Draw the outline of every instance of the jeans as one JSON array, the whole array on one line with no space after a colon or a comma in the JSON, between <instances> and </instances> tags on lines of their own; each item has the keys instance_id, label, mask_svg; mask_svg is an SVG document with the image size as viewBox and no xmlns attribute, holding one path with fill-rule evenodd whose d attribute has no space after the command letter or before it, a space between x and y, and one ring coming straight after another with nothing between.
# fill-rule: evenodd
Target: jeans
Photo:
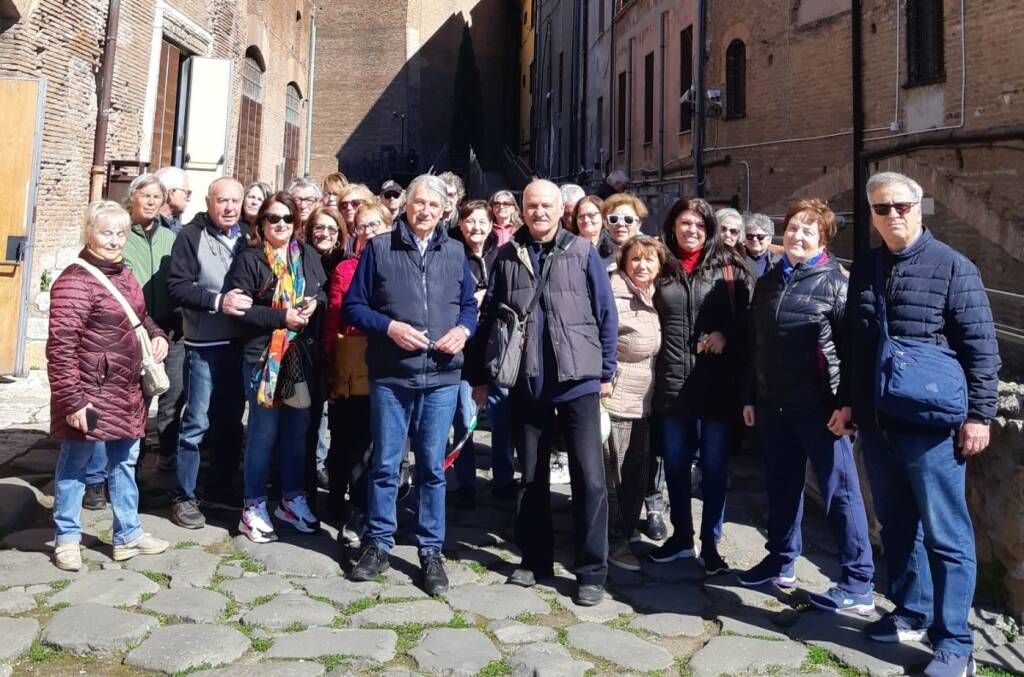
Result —
<instances>
[{"instance_id":1,"label":"jeans","mask_svg":"<svg viewBox=\"0 0 1024 677\"><path fill-rule=\"evenodd\" d=\"M177 449L181 418L185 401L184 374L183 376L186 349L180 333L175 340L169 341L168 354L163 363L169 379L169 389L158 398L157 426L161 457L175 455Z\"/></svg>"},{"instance_id":2,"label":"jeans","mask_svg":"<svg viewBox=\"0 0 1024 677\"><path fill-rule=\"evenodd\" d=\"M767 549L780 568L794 562L802 551L801 529L807 461L812 465L824 500L826 516L831 528L840 554L841 573L840 586L853 593L860 594L870 591L874 570L867 520L851 443L847 436L835 437L825 426L828 414L782 412L775 407L758 407L756 419L758 437L765 463L765 473L769 503Z\"/></svg>"},{"instance_id":3,"label":"jeans","mask_svg":"<svg viewBox=\"0 0 1024 677\"><path fill-rule=\"evenodd\" d=\"M416 464L415 484L418 488L418 521L415 536L420 552L427 550L441 550L445 539L445 481L443 461L458 396L459 385L452 385L421 389L376 382L370 382L371 424L374 452L368 479L368 525L366 539L388 552L395 545L394 534L397 527L396 502L400 465L406 453L406 440L410 441Z\"/></svg>"},{"instance_id":4,"label":"jeans","mask_svg":"<svg viewBox=\"0 0 1024 677\"><path fill-rule=\"evenodd\" d=\"M99 443L93 447L92 453L85 470L85 483L88 485L93 485L101 483L107 480L107 474L108 458L105 444Z\"/></svg>"},{"instance_id":5,"label":"jeans","mask_svg":"<svg viewBox=\"0 0 1024 677\"><path fill-rule=\"evenodd\" d=\"M693 532L691 508L691 470L694 457L699 452L701 461L703 510L699 537L705 546L717 544L721 538L727 492L730 422L706 420L685 416L659 416L654 419L656 443L663 459L675 536L683 538L684 542L692 542Z\"/></svg>"},{"instance_id":6,"label":"jeans","mask_svg":"<svg viewBox=\"0 0 1024 677\"><path fill-rule=\"evenodd\" d=\"M243 373L249 409L248 430L244 461L245 501L249 504L265 501L267 497L267 484L272 456L276 448L278 454L283 499L290 499L305 492L305 440L310 418L310 408L294 408L283 404L272 408L262 407L257 400L257 393L264 365L246 362Z\"/></svg>"},{"instance_id":7,"label":"jeans","mask_svg":"<svg viewBox=\"0 0 1024 677\"><path fill-rule=\"evenodd\" d=\"M859 434L875 507L881 525L889 582L889 597L895 604L897 613L928 629L929 640L934 648L968 656L972 652L973 638L967 622L976 584L976 562L974 534L965 496L965 459L955 447L954 438L950 431L896 428L882 430L862 425Z\"/></svg>"},{"instance_id":8,"label":"jeans","mask_svg":"<svg viewBox=\"0 0 1024 677\"><path fill-rule=\"evenodd\" d=\"M203 348L186 346L184 373L185 407L182 416L177 453L177 475L180 497L194 500L200 464L200 447L206 435L210 434L209 446L212 454L207 490L224 490L230 488L238 468L241 453L242 433L241 419L245 403L241 373L242 363L240 348L236 344Z\"/></svg>"},{"instance_id":9,"label":"jeans","mask_svg":"<svg viewBox=\"0 0 1024 677\"><path fill-rule=\"evenodd\" d=\"M644 498L644 502L647 513L656 512L662 512L665 510L663 493L665 488L665 479L664 462L660 455L659 456L652 447L652 452L649 461L649 468L647 481L646 494Z\"/></svg>"},{"instance_id":10,"label":"jeans","mask_svg":"<svg viewBox=\"0 0 1024 677\"><path fill-rule=\"evenodd\" d=\"M453 444L457 444L465 434L477 412L477 407L472 398L472 388L468 381L462 381L459 386L458 397L453 421L454 435L454 440ZM454 464L459 491L475 492L476 470L475 446L472 435L470 435Z\"/></svg>"},{"instance_id":11,"label":"jeans","mask_svg":"<svg viewBox=\"0 0 1024 677\"><path fill-rule=\"evenodd\" d=\"M649 418L633 419L622 419L611 415L611 431L607 442L604 446L609 509L609 540L612 547L628 546L628 540L636 527L644 501L644 494L647 487L650 471L650 422Z\"/></svg>"},{"instance_id":12,"label":"jeans","mask_svg":"<svg viewBox=\"0 0 1024 677\"><path fill-rule=\"evenodd\" d=\"M487 414L491 429L491 464L493 485L497 487L505 487L511 485L514 481L514 439L511 422L510 407L510 402L508 390L491 383L487 400Z\"/></svg>"},{"instance_id":13,"label":"jeans","mask_svg":"<svg viewBox=\"0 0 1024 677\"><path fill-rule=\"evenodd\" d=\"M85 487L86 469L91 460L100 456L108 459L108 486L113 514L113 544L118 545L129 543L142 536L143 532L138 513L138 488L135 482L134 471L139 452L139 439L127 439L112 441L89 441L83 442L66 440L62 442L55 473L55 500L53 516L56 529L55 544L81 543L80 513ZM101 455L95 452L101 448Z\"/></svg>"}]
</instances>

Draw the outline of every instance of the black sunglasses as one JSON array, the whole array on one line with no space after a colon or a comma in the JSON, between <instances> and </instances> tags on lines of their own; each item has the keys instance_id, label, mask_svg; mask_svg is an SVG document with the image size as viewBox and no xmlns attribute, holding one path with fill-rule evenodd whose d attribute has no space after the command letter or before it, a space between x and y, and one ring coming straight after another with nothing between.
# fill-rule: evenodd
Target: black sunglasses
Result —
<instances>
[{"instance_id":1,"label":"black sunglasses","mask_svg":"<svg viewBox=\"0 0 1024 677\"><path fill-rule=\"evenodd\" d=\"M386 191L381 195L386 199L395 199L400 197L401 193L396 191Z\"/></svg>"},{"instance_id":2,"label":"black sunglasses","mask_svg":"<svg viewBox=\"0 0 1024 677\"><path fill-rule=\"evenodd\" d=\"M761 233L758 234L748 233L745 237L747 241L752 241L756 239L758 241L762 241L768 237L767 234Z\"/></svg>"},{"instance_id":3,"label":"black sunglasses","mask_svg":"<svg viewBox=\"0 0 1024 677\"><path fill-rule=\"evenodd\" d=\"M914 202L899 202L895 203L886 203L872 204L871 207L875 214L882 216L887 216L890 212L894 208L899 216L904 216L918 203Z\"/></svg>"},{"instance_id":4,"label":"black sunglasses","mask_svg":"<svg viewBox=\"0 0 1024 677\"><path fill-rule=\"evenodd\" d=\"M611 214L607 216L607 222L611 225L617 225L620 221L627 226L632 226L635 222L639 222L639 218L631 215L623 215Z\"/></svg>"},{"instance_id":5,"label":"black sunglasses","mask_svg":"<svg viewBox=\"0 0 1024 677\"><path fill-rule=\"evenodd\" d=\"M292 224L294 219L292 214L284 214L284 215L272 213L266 213L263 218L267 223L276 224L283 220L287 224Z\"/></svg>"},{"instance_id":6,"label":"black sunglasses","mask_svg":"<svg viewBox=\"0 0 1024 677\"><path fill-rule=\"evenodd\" d=\"M724 228L723 231L732 235L739 235L740 231L740 229L736 228Z\"/></svg>"}]
</instances>

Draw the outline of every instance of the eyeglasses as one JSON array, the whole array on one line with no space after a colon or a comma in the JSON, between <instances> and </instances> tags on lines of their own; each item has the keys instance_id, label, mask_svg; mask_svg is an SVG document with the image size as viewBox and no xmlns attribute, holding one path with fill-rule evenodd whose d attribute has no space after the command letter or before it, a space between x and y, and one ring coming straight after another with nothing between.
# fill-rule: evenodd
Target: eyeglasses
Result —
<instances>
[{"instance_id":1,"label":"eyeglasses","mask_svg":"<svg viewBox=\"0 0 1024 677\"><path fill-rule=\"evenodd\" d=\"M891 209L895 209L899 216L904 216L918 203L914 202L899 202L895 203L886 203L872 204L871 207L874 213L880 216L886 216L890 214Z\"/></svg>"},{"instance_id":2,"label":"eyeglasses","mask_svg":"<svg viewBox=\"0 0 1024 677\"><path fill-rule=\"evenodd\" d=\"M362 223L358 223L354 226L354 230L358 232L362 232L368 230L378 230L383 228L384 226L383 222L379 221L372 221L370 222Z\"/></svg>"},{"instance_id":3,"label":"eyeglasses","mask_svg":"<svg viewBox=\"0 0 1024 677\"><path fill-rule=\"evenodd\" d=\"M339 228L335 225L320 224L316 224L312 227L314 232L328 232L332 234L336 234L339 232Z\"/></svg>"},{"instance_id":4,"label":"eyeglasses","mask_svg":"<svg viewBox=\"0 0 1024 677\"><path fill-rule=\"evenodd\" d=\"M510 208L515 206L515 202L505 201L496 201L491 204L495 207L502 208Z\"/></svg>"},{"instance_id":5,"label":"eyeglasses","mask_svg":"<svg viewBox=\"0 0 1024 677\"><path fill-rule=\"evenodd\" d=\"M589 213L578 213L578 220L595 221L599 221L601 217L600 212L593 212Z\"/></svg>"},{"instance_id":6,"label":"eyeglasses","mask_svg":"<svg viewBox=\"0 0 1024 677\"><path fill-rule=\"evenodd\" d=\"M747 241L752 241L756 240L760 242L765 240L769 236L764 233L756 233L758 234L751 233L747 233L745 237Z\"/></svg>"},{"instance_id":7,"label":"eyeglasses","mask_svg":"<svg viewBox=\"0 0 1024 677\"><path fill-rule=\"evenodd\" d=\"M389 190L390 191L385 191L382 195L383 198L391 200L392 199L396 199L400 197L401 193L397 191L393 191Z\"/></svg>"},{"instance_id":8,"label":"eyeglasses","mask_svg":"<svg viewBox=\"0 0 1024 677\"><path fill-rule=\"evenodd\" d=\"M723 231L731 235L739 235L740 231L738 228L724 228Z\"/></svg>"},{"instance_id":9,"label":"eyeglasses","mask_svg":"<svg viewBox=\"0 0 1024 677\"><path fill-rule=\"evenodd\" d=\"M338 203L338 206L343 209L356 209L360 206L366 201L362 200L352 200L350 201L342 201Z\"/></svg>"},{"instance_id":10,"label":"eyeglasses","mask_svg":"<svg viewBox=\"0 0 1024 677\"><path fill-rule=\"evenodd\" d=\"M266 222L272 224L276 224L282 221L287 224L292 224L294 219L291 213L287 214L265 213L263 217Z\"/></svg>"},{"instance_id":11,"label":"eyeglasses","mask_svg":"<svg viewBox=\"0 0 1024 677\"><path fill-rule=\"evenodd\" d=\"M620 222L627 226L631 226L635 223L639 223L640 219L637 217L630 215L625 215L611 214L607 216L607 222L613 226L618 225Z\"/></svg>"},{"instance_id":12,"label":"eyeglasses","mask_svg":"<svg viewBox=\"0 0 1024 677\"><path fill-rule=\"evenodd\" d=\"M297 204L314 205L317 201L317 199L314 195L309 197L298 197L293 199Z\"/></svg>"},{"instance_id":13,"label":"eyeglasses","mask_svg":"<svg viewBox=\"0 0 1024 677\"><path fill-rule=\"evenodd\" d=\"M175 191L179 191L185 193L187 199L191 197L192 193L192 191L179 188L172 188L167 192Z\"/></svg>"}]
</instances>

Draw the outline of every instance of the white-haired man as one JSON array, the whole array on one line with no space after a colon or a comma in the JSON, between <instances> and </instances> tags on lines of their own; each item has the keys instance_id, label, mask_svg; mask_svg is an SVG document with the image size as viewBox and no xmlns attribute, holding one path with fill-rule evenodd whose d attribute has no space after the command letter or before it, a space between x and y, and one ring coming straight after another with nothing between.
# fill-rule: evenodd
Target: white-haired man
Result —
<instances>
[{"instance_id":1,"label":"white-haired man","mask_svg":"<svg viewBox=\"0 0 1024 677\"><path fill-rule=\"evenodd\" d=\"M166 199L160 210L164 226L168 227L176 234L182 229L181 216L186 209L192 193L190 189L189 179L187 173L178 167L167 166L159 169L155 174L166 189Z\"/></svg>"}]
</instances>

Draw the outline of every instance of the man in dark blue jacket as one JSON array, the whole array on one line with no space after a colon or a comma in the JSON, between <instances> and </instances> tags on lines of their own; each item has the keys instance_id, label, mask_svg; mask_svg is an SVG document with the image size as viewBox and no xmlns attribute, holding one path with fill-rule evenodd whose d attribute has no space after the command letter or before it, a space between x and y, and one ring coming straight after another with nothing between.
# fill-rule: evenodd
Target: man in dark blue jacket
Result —
<instances>
[{"instance_id":1,"label":"man in dark blue jacket","mask_svg":"<svg viewBox=\"0 0 1024 677\"><path fill-rule=\"evenodd\" d=\"M883 247L856 261L852 267L847 306L849 359L844 360L840 395L848 405L830 422L835 435L851 432L850 419L857 425L887 558L889 593L896 610L864 628L872 640L887 642L920 640L927 634L935 655L924 674L934 677L973 675L972 635L967 623L975 586L976 566L973 530L965 498L965 458L983 451L989 443L989 420L995 415L997 378L1000 362L990 307L978 270L967 258L936 239L921 223L922 188L910 178L893 172L874 175L867 183L873 225L884 241ZM878 409L875 398L880 334L875 304L876 265L883 265L882 285L889 336L951 348L965 376L967 389L967 419L957 428L908 423Z\"/></svg>"},{"instance_id":2,"label":"man in dark blue jacket","mask_svg":"<svg viewBox=\"0 0 1024 677\"><path fill-rule=\"evenodd\" d=\"M391 232L372 239L363 253L343 306L344 321L368 335L367 360L370 381L371 427L375 451L369 473L367 542L350 577L357 581L371 580L388 568L388 553L394 545L399 468L409 438L416 458L419 494L417 539L425 592L432 595L446 593L449 584L440 554L445 538L445 482L443 462L461 379L462 349L476 327L475 284L461 243L452 241L438 224L447 199L445 183L436 176L421 175L409 185L405 213Z\"/></svg>"}]
</instances>

